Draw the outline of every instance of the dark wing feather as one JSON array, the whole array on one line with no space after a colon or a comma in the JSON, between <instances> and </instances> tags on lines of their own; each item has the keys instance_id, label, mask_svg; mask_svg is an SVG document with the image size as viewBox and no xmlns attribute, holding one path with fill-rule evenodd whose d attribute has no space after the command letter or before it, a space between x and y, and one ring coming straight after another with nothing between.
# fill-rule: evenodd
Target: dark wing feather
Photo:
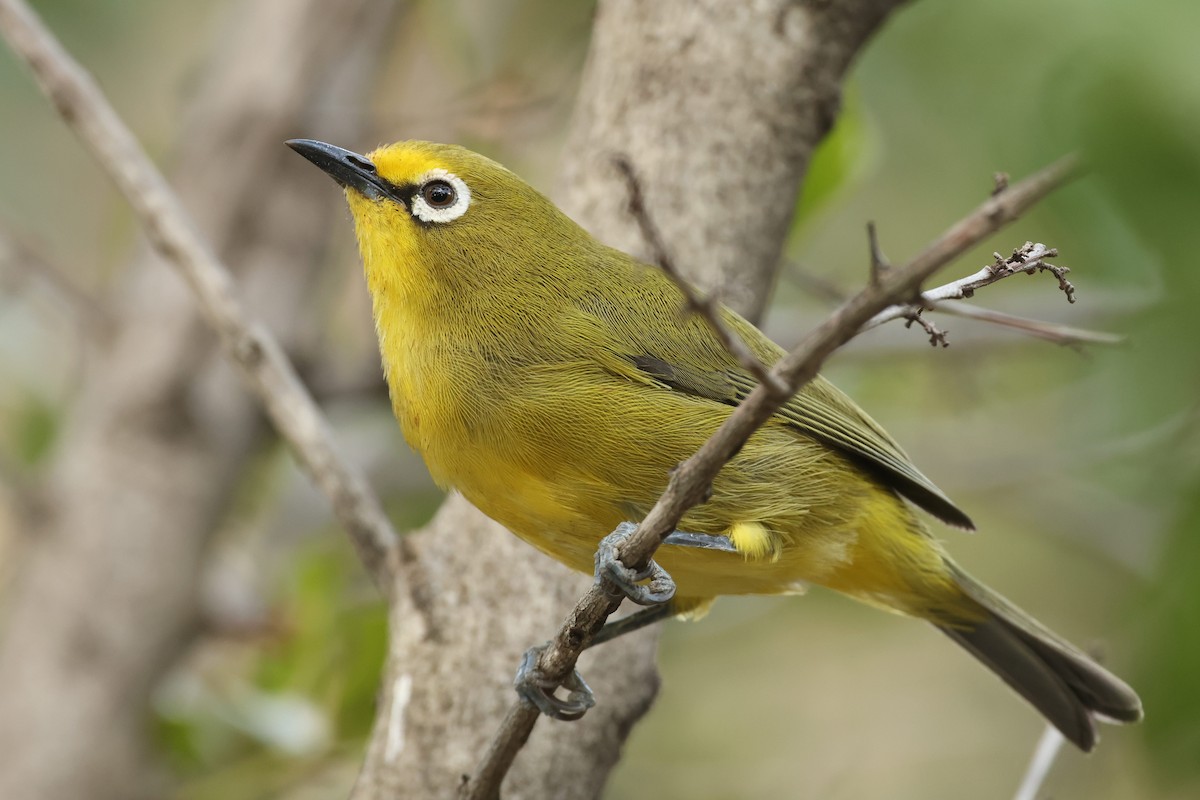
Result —
<instances>
[{"instance_id":1,"label":"dark wing feather","mask_svg":"<svg viewBox=\"0 0 1200 800\"><path fill-rule=\"evenodd\" d=\"M848 454L901 494L945 523L969 530L975 529L972 520L961 510L928 478L919 471L900 447L869 417L855 406L838 390L819 376L780 409L776 414L798 429ZM732 375L731 379L739 388L739 401L753 389L756 383L750 376Z\"/></svg>"}]
</instances>

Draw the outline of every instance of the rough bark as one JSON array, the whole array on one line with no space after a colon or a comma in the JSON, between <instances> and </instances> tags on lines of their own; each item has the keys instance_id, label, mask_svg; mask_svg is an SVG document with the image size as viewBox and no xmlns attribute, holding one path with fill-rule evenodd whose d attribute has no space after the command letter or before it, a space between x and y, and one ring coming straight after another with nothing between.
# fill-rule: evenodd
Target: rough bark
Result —
<instances>
[{"instance_id":1,"label":"rough bark","mask_svg":"<svg viewBox=\"0 0 1200 800\"><path fill-rule=\"evenodd\" d=\"M590 57L567 150L562 199L565 209L620 249L646 257L646 248L634 221L625 211L626 191L610 157L615 150L628 154L642 180L648 206L678 262L703 287L718 290L724 301L752 319L760 316L772 287L781 244L790 224L800 184L813 150L834 123L840 104L842 79L851 60L892 9L901 4L895 0L863 0L847 2L796 2L792 0L657 2L618 0L599 5Z\"/></svg>"},{"instance_id":2,"label":"rough bark","mask_svg":"<svg viewBox=\"0 0 1200 800\"><path fill-rule=\"evenodd\" d=\"M197 608L197 579L206 541L223 512L240 465L261 432L259 411L212 353L215 338L204 326L184 285L145 251L133 261L112 306L116 329L93 353L43 492L43 515L32 522L22 569L9 597L0 660L0 797L125 798L160 795L144 736L151 689L194 631ZM261 0L239 9L190 109L175 161L174 181L212 243L230 262L248 265L241 275L252 305L286 338L323 249L324 220L333 214L337 198L288 188L308 175L279 142L303 125L316 101L330 90L354 93L371 75L370 63L342 56L351 47L366 55L378 49L380 25L393 7L377 1Z\"/></svg>"},{"instance_id":3,"label":"rough bark","mask_svg":"<svg viewBox=\"0 0 1200 800\"><path fill-rule=\"evenodd\" d=\"M811 152L835 119L845 67L897 2L800 3L766 0L757 2L601 0L568 150L559 200L565 209L603 240L635 253L644 249L626 209L625 188L609 157L618 150L630 156L643 180L650 208L681 268L753 318L764 308L799 186ZM416 558L402 570L391 613L391 639L378 716L355 798L452 796L460 775L471 772L512 699L511 679L522 650L547 638L589 581L545 559L453 496L426 530L410 538ZM505 798L590 798L598 796L633 724L648 710L659 682L654 665L655 631L646 631L586 653L579 666L596 692L600 704L578 723L541 721L504 784Z\"/></svg>"}]
</instances>

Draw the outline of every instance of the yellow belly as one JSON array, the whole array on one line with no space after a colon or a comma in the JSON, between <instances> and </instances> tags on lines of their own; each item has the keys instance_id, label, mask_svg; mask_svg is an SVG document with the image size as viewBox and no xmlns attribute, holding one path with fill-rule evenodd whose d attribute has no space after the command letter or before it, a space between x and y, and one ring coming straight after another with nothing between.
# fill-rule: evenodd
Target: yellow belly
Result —
<instances>
[{"instance_id":1,"label":"yellow belly","mask_svg":"<svg viewBox=\"0 0 1200 800\"><path fill-rule=\"evenodd\" d=\"M409 441L420 450L436 480L460 491L481 510L542 551L576 570L591 573L597 543L623 521L640 521L656 501L675 465L698 449L733 409L670 391L656 391L612 379L539 381L537 373L524 376L519 391L496 389L492 396L463 392L460 386L417 381L392 386L401 390L397 410ZM743 527L756 533L732 538L740 553L665 545L655 558L676 579L678 598L697 602L725 594L771 594L799 592L806 582L824 585L879 606L919 615L943 605L951 588L940 550L904 502L840 453L782 424L770 423L754 435L714 481L712 499L688 512L680 523L680 531L727 536Z\"/></svg>"},{"instance_id":2,"label":"yellow belly","mask_svg":"<svg viewBox=\"0 0 1200 800\"><path fill-rule=\"evenodd\" d=\"M800 593L809 584L823 585L885 609L926 617L936 617L959 596L945 570L942 552L899 498L865 478L857 478L857 485L832 507L811 508L785 525L755 520L774 540L774 548L748 548L735 536L730 538L742 551L735 552L670 545L663 545L654 557L675 579L679 609L702 607L719 595ZM624 521L638 521L647 509L633 503L597 502L605 487L590 486L580 475L560 482L509 469L480 471L458 485L469 501L533 546L575 570L591 574L598 542ZM689 532L728 535L745 519L732 515L727 503L720 503L722 480L718 477L713 500L685 515L679 528ZM655 499L662 487L652 487L645 493Z\"/></svg>"}]
</instances>

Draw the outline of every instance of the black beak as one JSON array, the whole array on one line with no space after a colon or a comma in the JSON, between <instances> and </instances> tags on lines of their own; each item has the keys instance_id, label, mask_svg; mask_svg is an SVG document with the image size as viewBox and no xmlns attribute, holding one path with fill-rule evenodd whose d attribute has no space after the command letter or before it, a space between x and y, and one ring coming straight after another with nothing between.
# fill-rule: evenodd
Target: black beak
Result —
<instances>
[{"instance_id":1,"label":"black beak","mask_svg":"<svg viewBox=\"0 0 1200 800\"><path fill-rule=\"evenodd\" d=\"M353 189L370 199L374 200L386 197L396 199L394 187L378 175L374 164L364 156L327 143L309 139L294 139L286 141L287 145L314 164L329 175L342 186Z\"/></svg>"}]
</instances>

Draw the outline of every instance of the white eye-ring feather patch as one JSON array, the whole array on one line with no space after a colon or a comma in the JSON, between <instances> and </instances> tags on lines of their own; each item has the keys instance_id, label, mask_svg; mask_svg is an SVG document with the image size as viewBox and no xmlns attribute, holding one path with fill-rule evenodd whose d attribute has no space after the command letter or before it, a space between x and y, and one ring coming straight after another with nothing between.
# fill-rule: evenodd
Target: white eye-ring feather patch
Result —
<instances>
[{"instance_id":1,"label":"white eye-ring feather patch","mask_svg":"<svg viewBox=\"0 0 1200 800\"><path fill-rule=\"evenodd\" d=\"M446 223L458 219L468 210L471 200L470 189L461 178L443 169L432 169L420 177L417 190L412 197L411 206L411 214L425 223ZM433 208L424 198L423 189L430 181L441 180L446 182L454 189L456 196L455 200L451 205L441 208Z\"/></svg>"}]
</instances>

